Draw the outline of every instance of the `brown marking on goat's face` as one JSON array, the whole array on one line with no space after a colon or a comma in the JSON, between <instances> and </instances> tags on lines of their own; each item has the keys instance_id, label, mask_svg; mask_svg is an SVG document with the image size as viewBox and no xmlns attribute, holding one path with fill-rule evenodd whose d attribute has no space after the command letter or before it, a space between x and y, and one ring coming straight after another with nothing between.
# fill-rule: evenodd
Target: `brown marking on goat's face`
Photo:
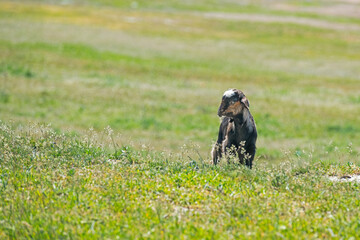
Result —
<instances>
[{"instance_id":1,"label":"brown marking on goat's face","mask_svg":"<svg viewBox=\"0 0 360 240\"><path fill-rule=\"evenodd\" d=\"M240 102L241 101L237 101L232 104L229 104L223 101L220 106L219 108L218 115L220 116L233 117L240 114L243 111L244 107Z\"/></svg>"},{"instance_id":2,"label":"brown marking on goat's face","mask_svg":"<svg viewBox=\"0 0 360 240\"><path fill-rule=\"evenodd\" d=\"M232 116L236 116L236 115L240 114L243 108L243 107L239 101L236 102L228 107L225 111L224 114L228 116L228 115Z\"/></svg>"}]
</instances>

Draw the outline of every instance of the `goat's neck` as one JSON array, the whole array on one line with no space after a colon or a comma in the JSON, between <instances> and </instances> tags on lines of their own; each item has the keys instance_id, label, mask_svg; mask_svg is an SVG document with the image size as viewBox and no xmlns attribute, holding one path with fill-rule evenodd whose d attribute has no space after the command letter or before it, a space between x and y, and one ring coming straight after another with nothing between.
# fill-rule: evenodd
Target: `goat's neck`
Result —
<instances>
[{"instance_id":1,"label":"goat's neck","mask_svg":"<svg viewBox=\"0 0 360 240\"><path fill-rule=\"evenodd\" d=\"M250 113L248 109L244 109L241 113L236 116L232 118L235 124L235 128L238 129L242 128L244 125L245 124L246 126L246 122L250 120L249 119Z\"/></svg>"}]
</instances>

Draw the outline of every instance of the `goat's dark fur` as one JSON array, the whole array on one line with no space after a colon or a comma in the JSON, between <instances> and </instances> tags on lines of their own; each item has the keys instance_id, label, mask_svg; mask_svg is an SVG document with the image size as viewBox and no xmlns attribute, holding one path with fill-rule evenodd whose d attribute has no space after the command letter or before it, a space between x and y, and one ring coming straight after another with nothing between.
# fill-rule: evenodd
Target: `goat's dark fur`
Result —
<instances>
[{"instance_id":1,"label":"goat's dark fur","mask_svg":"<svg viewBox=\"0 0 360 240\"><path fill-rule=\"evenodd\" d=\"M213 163L216 165L224 154L234 154L238 156L241 164L245 164L250 168L252 168L252 163L255 155L256 149L257 132L255 123L249 109L249 102L243 93L239 90L235 89L231 89L224 93L221 104L218 110L218 116L222 118L217 141L213 147L212 154Z\"/></svg>"}]
</instances>

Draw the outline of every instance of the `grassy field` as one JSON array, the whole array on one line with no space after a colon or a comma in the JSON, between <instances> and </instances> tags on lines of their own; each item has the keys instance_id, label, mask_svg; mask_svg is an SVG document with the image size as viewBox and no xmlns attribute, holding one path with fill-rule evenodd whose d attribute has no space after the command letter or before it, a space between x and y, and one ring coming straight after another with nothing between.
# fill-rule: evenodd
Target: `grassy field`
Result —
<instances>
[{"instance_id":1,"label":"grassy field","mask_svg":"<svg viewBox=\"0 0 360 240\"><path fill-rule=\"evenodd\" d=\"M69 239L78 238L223 239L254 238L359 238L359 197L359 184L355 182L331 182L327 176L357 175L360 170L360 1L232 1L228 0L168 1L109 1L105 0L53 1L0 1L0 238ZM244 91L250 101L250 108L258 128L258 151L252 171L235 164L214 167L210 163L210 148L216 139L219 123L216 113L223 92L229 88L238 88Z\"/></svg>"}]
</instances>

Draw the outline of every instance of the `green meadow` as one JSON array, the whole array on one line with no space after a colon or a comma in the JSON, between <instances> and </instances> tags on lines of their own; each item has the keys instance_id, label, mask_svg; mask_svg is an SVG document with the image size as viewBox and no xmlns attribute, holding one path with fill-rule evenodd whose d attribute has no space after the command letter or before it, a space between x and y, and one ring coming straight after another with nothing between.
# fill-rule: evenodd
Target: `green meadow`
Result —
<instances>
[{"instance_id":1,"label":"green meadow","mask_svg":"<svg viewBox=\"0 0 360 240\"><path fill-rule=\"evenodd\" d=\"M355 0L313 1L241 1L219 0L177 1L43 0L0 0L0 239L295 239L356 239L360 237L359 182L345 180L360 173L360 2ZM258 129L257 153L252 171L235 163L212 166L209 153L218 133L219 120L216 114L223 92L230 88L240 88L250 101L250 108ZM332 182L329 177L346 179Z\"/></svg>"}]
</instances>

